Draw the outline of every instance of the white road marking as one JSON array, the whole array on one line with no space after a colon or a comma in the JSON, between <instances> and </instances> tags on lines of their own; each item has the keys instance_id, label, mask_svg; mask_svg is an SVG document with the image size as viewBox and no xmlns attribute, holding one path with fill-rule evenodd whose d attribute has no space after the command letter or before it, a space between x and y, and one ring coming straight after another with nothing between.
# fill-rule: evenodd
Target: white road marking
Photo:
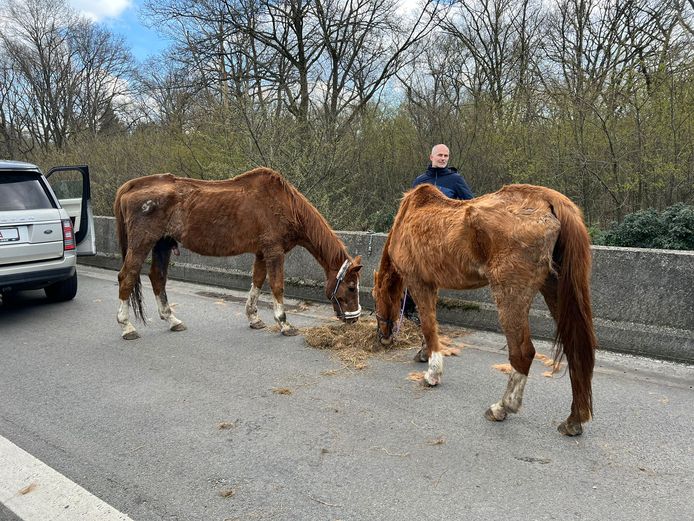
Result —
<instances>
[{"instance_id":1,"label":"white road marking","mask_svg":"<svg viewBox=\"0 0 694 521\"><path fill-rule=\"evenodd\" d=\"M130 517L118 511L97 497L1 436L0 437L0 502L24 521L71 521L75 520L96 521L132 521Z\"/></svg>"}]
</instances>

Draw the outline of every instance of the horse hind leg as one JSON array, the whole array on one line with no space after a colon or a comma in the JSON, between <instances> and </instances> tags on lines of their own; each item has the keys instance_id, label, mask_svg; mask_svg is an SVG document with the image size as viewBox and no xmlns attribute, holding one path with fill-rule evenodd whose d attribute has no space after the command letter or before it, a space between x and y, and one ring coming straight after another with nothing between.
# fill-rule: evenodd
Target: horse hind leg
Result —
<instances>
[{"instance_id":1,"label":"horse hind leg","mask_svg":"<svg viewBox=\"0 0 694 521\"><path fill-rule=\"evenodd\" d=\"M136 329L129 318L129 302L127 298L125 299L120 299L117 315L117 321L121 326L122 330L121 337L125 340L134 340L139 338L140 336Z\"/></svg>"},{"instance_id":2,"label":"horse hind leg","mask_svg":"<svg viewBox=\"0 0 694 521\"><path fill-rule=\"evenodd\" d=\"M146 253L142 253L131 248L125 255L121 269L118 274L119 292L119 306L117 314L117 321L120 325L122 329L121 335L124 340L133 340L141 337L130 320L129 314L131 303L137 317L144 321L145 318L143 314L140 278L140 269L146 257Z\"/></svg>"},{"instance_id":3,"label":"horse hind leg","mask_svg":"<svg viewBox=\"0 0 694 521\"><path fill-rule=\"evenodd\" d=\"M558 315L559 311L558 302L558 279L554 274L550 274L544 284L540 289L540 291L555 322L558 322ZM583 417L573 401L572 403L570 415L556 428L562 435L573 436L581 435L583 431L582 426L582 422L588 419ZM572 379L572 392L575 384Z\"/></svg>"},{"instance_id":4,"label":"horse hind leg","mask_svg":"<svg viewBox=\"0 0 694 521\"><path fill-rule=\"evenodd\" d=\"M156 243L152 251L152 262L149 276L157 304L160 318L167 322L171 331L183 331L187 329L184 323L174 315L169 304L166 289L168 267L172 250L177 249L177 245L176 241L170 238L163 238Z\"/></svg>"},{"instance_id":5,"label":"horse hind leg","mask_svg":"<svg viewBox=\"0 0 694 521\"><path fill-rule=\"evenodd\" d=\"M510 364L512 368L505 391L501 399L489 407L485 413L485 417L491 421L502 421L506 418L508 413L516 413L521 407L529 370L535 355L535 350L530 335L528 316L530 307L535 291L531 291L526 288L501 286L491 286L497 306L501 325L507 340Z\"/></svg>"},{"instance_id":6,"label":"horse hind leg","mask_svg":"<svg viewBox=\"0 0 694 521\"><path fill-rule=\"evenodd\" d=\"M287 320L283 302L284 292L284 255L280 255L267 259L266 257L266 262L271 290L273 295L273 308L275 321L279 324L281 334L285 336L294 336L298 334L298 329L291 325Z\"/></svg>"},{"instance_id":7,"label":"horse hind leg","mask_svg":"<svg viewBox=\"0 0 694 521\"><path fill-rule=\"evenodd\" d=\"M249 323L250 328L255 329L262 329L266 327L265 323L259 318L257 304L261 290L266 278L267 270L262 254L257 254L253 266L252 285L246 303L245 310Z\"/></svg>"}]
</instances>

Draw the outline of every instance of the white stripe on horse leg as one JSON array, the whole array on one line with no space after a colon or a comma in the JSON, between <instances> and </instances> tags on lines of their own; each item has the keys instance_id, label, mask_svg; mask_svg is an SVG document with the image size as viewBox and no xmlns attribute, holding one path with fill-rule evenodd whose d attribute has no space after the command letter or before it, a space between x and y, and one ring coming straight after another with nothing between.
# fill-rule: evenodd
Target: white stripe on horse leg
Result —
<instances>
[{"instance_id":1,"label":"white stripe on horse leg","mask_svg":"<svg viewBox=\"0 0 694 521\"><path fill-rule=\"evenodd\" d=\"M128 300L120 300L117 316L117 322L121 325L122 329L122 338L128 340L136 339L140 337L135 328L129 319L129 305Z\"/></svg>"},{"instance_id":2,"label":"white stripe on horse leg","mask_svg":"<svg viewBox=\"0 0 694 521\"><path fill-rule=\"evenodd\" d=\"M527 376L520 373L513 369L509 377L508 385L501 402L506 410L513 413L517 412L521 406L525 387L527 380Z\"/></svg>"},{"instance_id":3,"label":"white stripe on horse leg","mask_svg":"<svg viewBox=\"0 0 694 521\"><path fill-rule=\"evenodd\" d=\"M425 380L429 385L434 386L440 383L443 370L443 356L439 351L430 353L428 370L426 372L424 376Z\"/></svg>"},{"instance_id":4,"label":"white stripe on horse leg","mask_svg":"<svg viewBox=\"0 0 694 521\"><path fill-rule=\"evenodd\" d=\"M287 322L286 315L284 308L284 304L277 301L277 300L273 294L273 303L274 317L277 323L280 325L281 333L286 336L293 336L297 334L298 330L293 326Z\"/></svg>"},{"instance_id":5,"label":"white stripe on horse leg","mask_svg":"<svg viewBox=\"0 0 694 521\"><path fill-rule=\"evenodd\" d=\"M491 405L487 412L488 412L488 419L498 421L502 421L506 418L507 414L506 410L501 402L498 402L492 405ZM490 419L489 414L491 414L491 418Z\"/></svg>"},{"instance_id":6,"label":"white stripe on horse leg","mask_svg":"<svg viewBox=\"0 0 694 521\"><path fill-rule=\"evenodd\" d=\"M527 376L520 373L514 369L509 376L507 387L502 399L498 402L490 406L486 414L488 419L498 421L503 421L509 412L514 413L518 411L522 403L524 388L527 381Z\"/></svg>"},{"instance_id":7,"label":"white stripe on horse leg","mask_svg":"<svg viewBox=\"0 0 694 521\"><path fill-rule=\"evenodd\" d=\"M257 304L261 290L252 283L245 307L245 311L251 328L258 329L266 327L258 315Z\"/></svg>"},{"instance_id":8,"label":"white stripe on horse leg","mask_svg":"<svg viewBox=\"0 0 694 521\"><path fill-rule=\"evenodd\" d=\"M173 315L165 293L163 292L159 295L155 295L159 313L161 319L167 321L171 331L182 331L187 329L183 322Z\"/></svg>"}]
</instances>

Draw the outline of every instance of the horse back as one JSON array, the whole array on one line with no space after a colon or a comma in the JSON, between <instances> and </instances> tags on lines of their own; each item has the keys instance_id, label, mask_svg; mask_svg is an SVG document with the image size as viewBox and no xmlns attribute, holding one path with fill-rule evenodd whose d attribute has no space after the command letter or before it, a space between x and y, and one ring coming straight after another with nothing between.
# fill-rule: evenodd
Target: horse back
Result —
<instances>
[{"instance_id":1,"label":"horse back","mask_svg":"<svg viewBox=\"0 0 694 521\"><path fill-rule=\"evenodd\" d=\"M259 168L230 179L212 181L177 177L170 174L152 175L131 180L125 183L118 191L114 208L117 219L133 235L142 234L146 231L148 236L169 236L191 250L204 255L222 256L262 250L270 245L276 249L289 250L297 240L296 225L292 204L294 189L280 175L270 169Z\"/></svg>"},{"instance_id":2,"label":"horse back","mask_svg":"<svg viewBox=\"0 0 694 521\"><path fill-rule=\"evenodd\" d=\"M490 276L502 271L512 273L506 268L516 265L524 265L543 272L551 265L553 249L560 231L560 224L553 212L554 191L530 185L509 185L496 192L466 201L449 200L433 186L423 185L407 193L403 200L391 231L394 236L390 252L399 272L413 271L416 263L417 277L441 287L463 289L484 285Z\"/></svg>"}]
</instances>

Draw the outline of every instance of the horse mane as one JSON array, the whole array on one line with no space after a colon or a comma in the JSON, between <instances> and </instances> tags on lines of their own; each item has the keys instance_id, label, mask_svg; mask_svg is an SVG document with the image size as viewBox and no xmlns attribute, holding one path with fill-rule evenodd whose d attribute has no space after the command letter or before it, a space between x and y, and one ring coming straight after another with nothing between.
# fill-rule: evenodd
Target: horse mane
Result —
<instances>
[{"instance_id":1,"label":"horse mane","mask_svg":"<svg viewBox=\"0 0 694 521\"><path fill-rule=\"evenodd\" d=\"M257 168L243 175L263 175L280 187L281 191L285 194L288 205L288 217L293 225L298 229L303 230L308 240L320 253L329 266L339 266L345 259L349 258L346 247L323 216L303 194L279 173L268 168Z\"/></svg>"}]
</instances>

